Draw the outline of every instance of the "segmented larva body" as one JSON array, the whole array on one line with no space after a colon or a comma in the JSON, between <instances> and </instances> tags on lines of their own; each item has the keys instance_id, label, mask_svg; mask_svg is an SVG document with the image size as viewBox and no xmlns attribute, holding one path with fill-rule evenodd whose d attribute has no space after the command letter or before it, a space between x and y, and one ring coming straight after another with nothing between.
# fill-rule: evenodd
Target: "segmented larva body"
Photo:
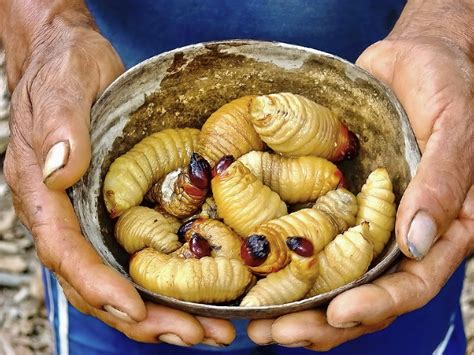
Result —
<instances>
[{"instance_id":1,"label":"segmented larva body","mask_svg":"<svg viewBox=\"0 0 474 355\"><path fill-rule=\"evenodd\" d=\"M302 96L290 93L279 93L270 95L258 96L252 100L250 107L250 114L252 122L261 139L273 150L287 156L300 156L313 155L336 161L353 157L358 149L358 142L356 136L343 125L332 111Z\"/></svg>"},{"instance_id":2,"label":"segmented larva body","mask_svg":"<svg viewBox=\"0 0 474 355\"><path fill-rule=\"evenodd\" d=\"M231 155L236 158L252 150L263 150L264 144L256 132L250 120L249 113L249 104L253 96L244 96L226 104L213 113L206 121L201 129L197 151L213 166L222 156Z\"/></svg>"},{"instance_id":3,"label":"segmented larva body","mask_svg":"<svg viewBox=\"0 0 474 355\"><path fill-rule=\"evenodd\" d=\"M205 196L195 196L187 194L183 187L184 185L189 184L189 175L180 168L169 173L162 179L152 186L145 197L147 199L160 204L165 211L178 218L183 218L188 217L194 213L199 207Z\"/></svg>"},{"instance_id":4,"label":"segmented larva body","mask_svg":"<svg viewBox=\"0 0 474 355\"><path fill-rule=\"evenodd\" d=\"M259 280L255 286L250 289L241 302L239 306L249 307L282 304L299 300L303 298L308 292L314 283L317 277L319 268L315 256L309 257L303 257L292 253L292 262L282 269Z\"/></svg>"},{"instance_id":5,"label":"segmented larva body","mask_svg":"<svg viewBox=\"0 0 474 355\"><path fill-rule=\"evenodd\" d=\"M217 220L204 218L196 218L185 223L177 233L183 235L179 236L187 242L192 238L193 234L196 233L203 238L209 243L211 257L222 257L238 259L240 260L240 249L242 241L242 238L236 234L233 230L223 223ZM182 247L175 252L175 254L184 257L189 257L187 253L182 252L189 248L189 244L185 243Z\"/></svg>"},{"instance_id":6,"label":"segmented larva body","mask_svg":"<svg viewBox=\"0 0 474 355\"><path fill-rule=\"evenodd\" d=\"M145 197L152 202L156 202L168 213L179 218L185 218L190 216L200 208L206 198L211 178L211 168L208 162L197 153L193 153L190 160L188 167L184 169L180 168L169 173L163 178L151 187Z\"/></svg>"},{"instance_id":7,"label":"segmented larva body","mask_svg":"<svg viewBox=\"0 0 474 355\"><path fill-rule=\"evenodd\" d=\"M316 200L320 196L331 190L335 189L341 181L343 176L341 171L332 163L326 159L312 156L292 157L284 157L278 154L272 154L267 152L251 151L238 159L259 179L266 185L279 194L282 199L288 203L302 203Z\"/></svg>"},{"instance_id":8,"label":"segmented larva body","mask_svg":"<svg viewBox=\"0 0 474 355\"><path fill-rule=\"evenodd\" d=\"M343 234L338 235L333 241L326 246L324 250L317 255L317 261L319 265L319 274L313 286L307 295L309 297L327 292L342 286L359 278L368 270L373 258L373 245L369 237L369 228L367 223L363 223L349 229Z\"/></svg>"},{"instance_id":9,"label":"segmented larva body","mask_svg":"<svg viewBox=\"0 0 474 355\"><path fill-rule=\"evenodd\" d=\"M357 204L355 196L350 192L342 187L336 190L330 191L322 198L318 199L313 208L303 209L290 214L270 221L263 224L254 231L253 235L264 236L269 244L269 252L265 260L260 264L256 266L252 266L247 262L251 270L255 273L263 275L278 271L290 262L290 253L286 245L286 238L293 236L300 236L309 240L312 244L316 253L322 250L335 236L354 224L357 211Z\"/></svg>"},{"instance_id":10,"label":"segmented larva body","mask_svg":"<svg viewBox=\"0 0 474 355\"><path fill-rule=\"evenodd\" d=\"M223 219L225 223L235 230L239 235L248 235L261 224L267 221L281 216L287 214L287 208L284 202L280 199L279 195L266 186L259 180L239 161L235 161L226 169L215 176L211 182L213 196L216 204L219 217Z\"/></svg>"},{"instance_id":11,"label":"segmented larva body","mask_svg":"<svg viewBox=\"0 0 474 355\"><path fill-rule=\"evenodd\" d=\"M378 168L370 174L357 197L359 208L357 216L357 223L364 221L370 222L369 229L370 233L369 235L374 245L374 251L375 257L381 253L389 239L394 228L395 218L396 213L395 196L393 192L393 187L386 168Z\"/></svg>"},{"instance_id":12,"label":"segmented larva body","mask_svg":"<svg viewBox=\"0 0 474 355\"><path fill-rule=\"evenodd\" d=\"M130 254L147 247L151 247L162 252L167 253L171 252L179 248L181 244L178 240L177 231L180 226L180 222L176 219L169 216L165 216L155 210L145 207L139 206L135 206L128 209L120 216L115 225L115 236L120 245Z\"/></svg>"},{"instance_id":13,"label":"segmented larva body","mask_svg":"<svg viewBox=\"0 0 474 355\"><path fill-rule=\"evenodd\" d=\"M184 259L163 254L151 248L147 248L133 255L130 261L129 273L135 283L153 292L185 301L205 303L217 303L230 301L238 297L244 292L252 277L248 269L239 260L220 257L213 258L209 257L204 257L200 259Z\"/></svg>"},{"instance_id":14,"label":"segmented larva body","mask_svg":"<svg viewBox=\"0 0 474 355\"><path fill-rule=\"evenodd\" d=\"M201 217L213 219L218 219L217 208L215 201L213 197L208 197L205 201L201 208L201 210L197 217Z\"/></svg>"},{"instance_id":15,"label":"segmented larva body","mask_svg":"<svg viewBox=\"0 0 474 355\"><path fill-rule=\"evenodd\" d=\"M187 165L197 144L199 130L190 128L181 129L167 129L144 138L125 154L117 158L111 165L104 181L103 193L106 206L112 218L119 216L124 211L130 207L139 205L146 193L154 183L171 171Z\"/></svg>"}]
</instances>

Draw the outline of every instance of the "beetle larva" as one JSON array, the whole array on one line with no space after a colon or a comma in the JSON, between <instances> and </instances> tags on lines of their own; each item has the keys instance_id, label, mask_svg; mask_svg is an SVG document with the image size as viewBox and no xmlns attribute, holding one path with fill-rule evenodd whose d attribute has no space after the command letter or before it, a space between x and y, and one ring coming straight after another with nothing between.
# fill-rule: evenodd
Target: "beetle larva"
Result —
<instances>
[{"instance_id":1,"label":"beetle larva","mask_svg":"<svg viewBox=\"0 0 474 355\"><path fill-rule=\"evenodd\" d=\"M137 253L130 259L130 266L129 270L131 278L139 285L153 292L185 301L205 303L216 303L230 301L240 296L246 289L252 278L250 271L239 260L220 257L213 258L209 257L184 259L163 254L149 247Z\"/></svg>"},{"instance_id":2,"label":"beetle larva","mask_svg":"<svg viewBox=\"0 0 474 355\"><path fill-rule=\"evenodd\" d=\"M241 235L248 235L261 224L267 221L281 216L287 214L287 208L284 202L280 199L279 195L266 186L259 180L239 161L232 162L233 158L229 160L225 157L215 165L215 176L211 181L212 191L217 208L218 214L224 221L228 225ZM227 161L227 167L221 164L222 161Z\"/></svg>"},{"instance_id":3,"label":"beetle larva","mask_svg":"<svg viewBox=\"0 0 474 355\"><path fill-rule=\"evenodd\" d=\"M187 165L197 143L199 130L188 128L181 129L167 129L144 138L125 154L117 158L111 165L104 181L103 195L106 206L112 218L117 217L128 208L140 204L144 196L153 184L169 172L176 169Z\"/></svg>"},{"instance_id":4,"label":"beetle larva","mask_svg":"<svg viewBox=\"0 0 474 355\"><path fill-rule=\"evenodd\" d=\"M287 245L295 252L291 252L291 262L282 269L274 273L269 274L264 278L259 280L255 286L249 290L243 299L240 305L248 307L270 305L282 304L302 299L310 289L316 280L318 273L318 266L312 245L309 249L304 243L311 245L309 241L302 238L287 238Z\"/></svg>"},{"instance_id":5,"label":"beetle larva","mask_svg":"<svg viewBox=\"0 0 474 355\"><path fill-rule=\"evenodd\" d=\"M317 255L317 261L319 265L319 274L307 297L309 297L327 292L342 286L359 278L368 270L373 258L373 245L370 240L368 223L365 222L347 230L344 234L338 235L333 241L326 246L324 250Z\"/></svg>"},{"instance_id":6,"label":"beetle larva","mask_svg":"<svg viewBox=\"0 0 474 355\"><path fill-rule=\"evenodd\" d=\"M337 187L343 178L342 172L332 163L326 159L312 156L292 157L284 157L280 155L266 152L253 151L244 155L238 159L258 178L266 185L279 194L282 199L288 203L302 203L316 200L320 196Z\"/></svg>"},{"instance_id":7,"label":"beetle larva","mask_svg":"<svg viewBox=\"0 0 474 355\"><path fill-rule=\"evenodd\" d=\"M322 250L335 236L354 224L357 211L357 205L355 195L343 188L330 191L324 196L317 200L313 208L303 209L265 223L256 229L252 235L245 239L241 249L241 254L244 261L254 273L263 275L280 270L290 261L290 255L285 243L287 237L296 236L301 236L311 241L316 253Z\"/></svg>"},{"instance_id":8,"label":"beetle larva","mask_svg":"<svg viewBox=\"0 0 474 355\"><path fill-rule=\"evenodd\" d=\"M135 206L128 209L120 216L115 225L115 236L120 245L130 254L147 247L151 247L162 252L167 253L171 252L179 248L181 244L178 240L177 232L180 225L178 220L169 216L165 216L155 210L145 207L139 206Z\"/></svg>"},{"instance_id":9,"label":"beetle larva","mask_svg":"<svg viewBox=\"0 0 474 355\"><path fill-rule=\"evenodd\" d=\"M263 150L264 144L256 132L250 120L249 113L249 103L253 96L244 96L226 104L213 113L206 121L202 127L199 139L197 151L213 166L222 156L231 155L237 158L246 153L253 150Z\"/></svg>"},{"instance_id":10,"label":"beetle larva","mask_svg":"<svg viewBox=\"0 0 474 355\"><path fill-rule=\"evenodd\" d=\"M191 238L196 234L205 239L208 243L210 250L209 255L213 257L225 257L229 258L240 259L240 247L242 242L242 238L226 225L218 220L203 218L196 218L185 223L179 228L178 233L179 240L184 243L183 247L174 252L181 257L191 257L197 253L193 253L192 248L189 251L193 254L186 253L183 254L190 244Z\"/></svg>"},{"instance_id":11,"label":"beetle larva","mask_svg":"<svg viewBox=\"0 0 474 355\"><path fill-rule=\"evenodd\" d=\"M390 178L386 169L382 168L378 168L370 174L357 197L359 208L357 216L357 223L364 221L370 222L370 232L369 236L374 244L374 251L375 257L381 253L390 237L394 227L396 211L395 200L395 196L393 192L393 187Z\"/></svg>"},{"instance_id":12,"label":"beetle larva","mask_svg":"<svg viewBox=\"0 0 474 355\"><path fill-rule=\"evenodd\" d=\"M357 137L341 122L332 111L302 96L290 93L280 93L255 97L251 102L250 109L250 114L252 122L261 139L273 150L287 156L301 156L312 155L322 157L334 161L353 158L358 153L359 143Z\"/></svg>"},{"instance_id":13,"label":"beetle larva","mask_svg":"<svg viewBox=\"0 0 474 355\"><path fill-rule=\"evenodd\" d=\"M145 197L147 199L159 203L164 210L175 217L182 218L191 216L203 203L207 194L211 176L211 169L209 163L197 153L193 153L187 169L178 169L169 173L162 179L152 186Z\"/></svg>"}]
</instances>

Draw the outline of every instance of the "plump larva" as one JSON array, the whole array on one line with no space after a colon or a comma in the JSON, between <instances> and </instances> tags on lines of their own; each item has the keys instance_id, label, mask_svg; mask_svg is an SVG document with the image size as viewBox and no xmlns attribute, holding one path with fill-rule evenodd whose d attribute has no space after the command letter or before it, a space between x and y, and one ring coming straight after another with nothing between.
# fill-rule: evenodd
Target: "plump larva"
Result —
<instances>
[{"instance_id":1,"label":"plump larva","mask_svg":"<svg viewBox=\"0 0 474 355\"><path fill-rule=\"evenodd\" d=\"M261 139L273 150L287 156L301 156L312 155L322 157L334 161L351 158L356 155L359 147L358 140L354 133L350 132L346 126L342 124L332 111L302 96L290 93L279 93L270 95L258 96L251 101L250 114L252 122Z\"/></svg>"},{"instance_id":2,"label":"plump larva","mask_svg":"<svg viewBox=\"0 0 474 355\"><path fill-rule=\"evenodd\" d=\"M140 204L144 196L151 186L165 175L173 170L187 165L197 144L199 130L190 128L181 129L167 129L144 138L125 154L117 158L111 165L104 181L103 196L108 211L112 218L117 217L128 208Z\"/></svg>"},{"instance_id":3,"label":"plump larva","mask_svg":"<svg viewBox=\"0 0 474 355\"><path fill-rule=\"evenodd\" d=\"M318 273L318 266L315 256L308 257L304 257L297 255L293 255L291 263L282 269L259 280L255 286L250 289L241 302L239 306L249 307L282 304L299 300L303 298L308 292L316 280Z\"/></svg>"},{"instance_id":4,"label":"plump larva","mask_svg":"<svg viewBox=\"0 0 474 355\"><path fill-rule=\"evenodd\" d=\"M223 257L240 259L240 247L242 242L242 238L236 234L233 230L223 223L217 220L204 218L199 218L188 221L179 228L178 233L179 239L183 242L189 242L193 235L197 234L203 238L209 243L210 251L210 256L215 257ZM189 257L186 255L182 255L182 251L180 247L175 253L184 257ZM187 249L186 244L182 248L183 250Z\"/></svg>"},{"instance_id":5,"label":"plump larva","mask_svg":"<svg viewBox=\"0 0 474 355\"><path fill-rule=\"evenodd\" d=\"M202 126L197 151L213 166L223 155L231 155L237 158L246 153L253 150L263 150L264 144L256 132L250 121L249 112L249 103L253 96L245 96L232 101L224 105L211 115Z\"/></svg>"},{"instance_id":6,"label":"plump larva","mask_svg":"<svg viewBox=\"0 0 474 355\"><path fill-rule=\"evenodd\" d=\"M178 169L169 173L162 179L152 186L146 195L145 198L151 201L159 203L162 208L168 213L178 218L185 218L190 216L197 211L204 201L207 194L211 176L211 170L208 162L197 154L193 152L189 165L186 169Z\"/></svg>"},{"instance_id":7,"label":"plump larva","mask_svg":"<svg viewBox=\"0 0 474 355\"><path fill-rule=\"evenodd\" d=\"M166 255L150 248L146 248L131 257L129 272L132 280L141 286L153 292L185 301L205 303L219 303L233 300L240 296L246 289L252 278L251 272L239 260L220 257L203 257L199 259L185 259Z\"/></svg>"},{"instance_id":8,"label":"plump larva","mask_svg":"<svg viewBox=\"0 0 474 355\"><path fill-rule=\"evenodd\" d=\"M368 270L373 258L373 245L368 235L369 231L368 223L365 222L347 230L344 234L338 235L333 241L326 246L324 250L317 255L317 261L319 265L319 275L307 296L308 297L327 292L342 286L359 278Z\"/></svg>"},{"instance_id":9,"label":"plump larva","mask_svg":"<svg viewBox=\"0 0 474 355\"><path fill-rule=\"evenodd\" d=\"M320 196L331 190L335 189L339 184L343 176L341 171L331 162L326 159L312 156L292 157L284 157L278 154L272 154L267 152L253 151L244 155L238 159L259 179L266 185L279 194L282 199L288 203L303 203L316 200Z\"/></svg>"},{"instance_id":10,"label":"plump larva","mask_svg":"<svg viewBox=\"0 0 474 355\"><path fill-rule=\"evenodd\" d=\"M180 225L178 220L169 216L165 216L155 210L146 207L136 206L128 209L120 216L115 225L115 236L120 245L130 254L147 247L151 247L162 252L167 253L171 252L177 249L181 246L176 233Z\"/></svg>"},{"instance_id":11,"label":"plump larva","mask_svg":"<svg viewBox=\"0 0 474 355\"><path fill-rule=\"evenodd\" d=\"M261 225L255 230L254 234L246 239L240 253L244 261L251 269L255 273L264 275L279 270L290 262L290 254L286 245L286 237L303 237L311 241L316 253L322 250L335 236L354 224L357 211L357 205L355 195L343 188L339 188L318 199L313 208L303 209L285 216L272 220ZM254 254L253 250L258 244L251 243L250 237L255 238L256 234L267 241L268 245L266 257L260 255L256 264L253 259Z\"/></svg>"},{"instance_id":12,"label":"plump larva","mask_svg":"<svg viewBox=\"0 0 474 355\"><path fill-rule=\"evenodd\" d=\"M395 218L396 213L395 196L393 192L393 187L390 178L386 169L382 168L378 168L370 174L357 197L359 208L357 216L357 223L364 221L370 222L369 231L370 229L370 237L374 245L374 251L375 257L381 253L389 239L394 228Z\"/></svg>"},{"instance_id":13,"label":"plump larva","mask_svg":"<svg viewBox=\"0 0 474 355\"><path fill-rule=\"evenodd\" d=\"M235 230L239 235L248 235L261 224L267 221L287 214L287 207L277 194L259 180L239 161L235 161L226 169L222 171L213 178L211 182L212 190L219 217L223 219L225 223Z\"/></svg>"}]
</instances>

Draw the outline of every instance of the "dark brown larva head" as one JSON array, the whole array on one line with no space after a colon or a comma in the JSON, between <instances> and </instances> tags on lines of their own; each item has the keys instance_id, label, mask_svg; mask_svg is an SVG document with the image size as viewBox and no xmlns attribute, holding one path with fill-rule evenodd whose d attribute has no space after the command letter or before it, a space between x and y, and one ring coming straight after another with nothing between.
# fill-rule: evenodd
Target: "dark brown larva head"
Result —
<instances>
[{"instance_id":1,"label":"dark brown larva head","mask_svg":"<svg viewBox=\"0 0 474 355\"><path fill-rule=\"evenodd\" d=\"M264 235L254 235L249 236L243 243L241 247L241 256L246 265L251 267L255 267L261 265L266 259L270 251L270 247L269 243L267 239Z\"/></svg>"},{"instance_id":2,"label":"dark brown larva head","mask_svg":"<svg viewBox=\"0 0 474 355\"><path fill-rule=\"evenodd\" d=\"M203 257L210 256L211 254L211 248L207 240L197 233L193 233L191 238L189 242L190 247L190 251L199 259Z\"/></svg>"},{"instance_id":3,"label":"dark brown larva head","mask_svg":"<svg viewBox=\"0 0 474 355\"><path fill-rule=\"evenodd\" d=\"M207 189L209 185L211 178L211 168L209 163L202 156L197 153L193 153L191 157L188 169L189 173L189 177L192 184L196 187L200 189Z\"/></svg>"},{"instance_id":4,"label":"dark brown larva head","mask_svg":"<svg viewBox=\"0 0 474 355\"><path fill-rule=\"evenodd\" d=\"M186 236L187 232L191 229L192 225L200 218L193 218L181 225L177 232L178 238L178 239L181 243L185 243L186 241Z\"/></svg>"},{"instance_id":5,"label":"dark brown larva head","mask_svg":"<svg viewBox=\"0 0 474 355\"><path fill-rule=\"evenodd\" d=\"M312 256L314 252L314 248L312 243L307 239L303 237L297 236L293 236L295 237L288 237L286 241L286 243L289 249L293 251L297 254L304 257L308 257Z\"/></svg>"},{"instance_id":6,"label":"dark brown larva head","mask_svg":"<svg viewBox=\"0 0 474 355\"><path fill-rule=\"evenodd\" d=\"M212 170L212 177L214 177L217 175L219 175L227 169L235 160L235 158L231 155L226 155L221 158L216 164Z\"/></svg>"},{"instance_id":7,"label":"dark brown larva head","mask_svg":"<svg viewBox=\"0 0 474 355\"><path fill-rule=\"evenodd\" d=\"M360 147L360 143L358 138L355 133L349 130L348 133L348 144L346 149L344 153L344 159L349 160L351 160L355 158L358 154Z\"/></svg>"}]
</instances>

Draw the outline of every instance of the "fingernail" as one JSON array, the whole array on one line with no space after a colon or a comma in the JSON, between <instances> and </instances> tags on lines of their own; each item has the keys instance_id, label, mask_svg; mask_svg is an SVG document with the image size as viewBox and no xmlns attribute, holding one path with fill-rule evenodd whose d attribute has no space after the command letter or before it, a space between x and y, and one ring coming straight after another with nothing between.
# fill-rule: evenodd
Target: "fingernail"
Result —
<instances>
[{"instance_id":1,"label":"fingernail","mask_svg":"<svg viewBox=\"0 0 474 355\"><path fill-rule=\"evenodd\" d=\"M351 328L357 326L361 324L361 322L357 321L351 321L349 322L342 323L336 324L331 324L333 327L338 328Z\"/></svg>"},{"instance_id":2,"label":"fingernail","mask_svg":"<svg viewBox=\"0 0 474 355\"><path fill-rule=\"evenodd\" d=\"M178 346L188 347L191 345L186 343L180 338L180 337L174 334L170 333L164 333L166 334L161 334L158 338L161 342Z\"/></svg>"},{"instance_id":3,"label":"fingernail","mask_svg":"<svg viewBox=\"0 0 474 355\"><path fill-rule=\"evenodd\" d=\"M419 211L415 216L412 221L408 232L407 239L407 243L409 251L417 260L423 259L426 255L434 242L436 238L437 232L437 228L436 224L434 220L427 212L423 211Z\"/></svg>"},{"instance_id":4,"label":"fingernail","mask_svg":"<svg viewBox=\"0 0 474 355\"><path fill-rule=\"evenodd\" d=\"M103 307L105 311L117 318L127 322L130 323L135 323L135 321L126 313L122 311L111 305L106 305Z\"/></svg>"},{"instance_id":5,"label":"fingernail","mask_svg":"<svg viewBox=\"0 0 474 355\"><path fill-rule=\"evenodd\" d=\"M308 341L300 341L302 342L297 342L289 344L278 344L285 347L293 348L302 347L306 347L312 344Z\"/></svg>"},{"instance_id":6,"label":"fingernail","mask_svg":"<svg viewBox=\"0 0 474 355\"><path fill-rule=\"evenodd\" d=\"M219 343L214 340L215 339L209 338L204 338L201 343L207 345L215 347L225 347L229 345L230 344Z\"/></svg>"},{"instance_id":7,"label":"fingernail","mask_svg":"<svg viewBox=\"0 0 474 355\"><path fill-rule=\"evenodd\" d=\"M43 173L43 180L45 183L47 179L57 171L62 168L66 165L69 157L70 149L69 142L70 141L67 140L58 142L51 147L47 154L43 168L42 175Z\"/></svg>"}]
</instances>

